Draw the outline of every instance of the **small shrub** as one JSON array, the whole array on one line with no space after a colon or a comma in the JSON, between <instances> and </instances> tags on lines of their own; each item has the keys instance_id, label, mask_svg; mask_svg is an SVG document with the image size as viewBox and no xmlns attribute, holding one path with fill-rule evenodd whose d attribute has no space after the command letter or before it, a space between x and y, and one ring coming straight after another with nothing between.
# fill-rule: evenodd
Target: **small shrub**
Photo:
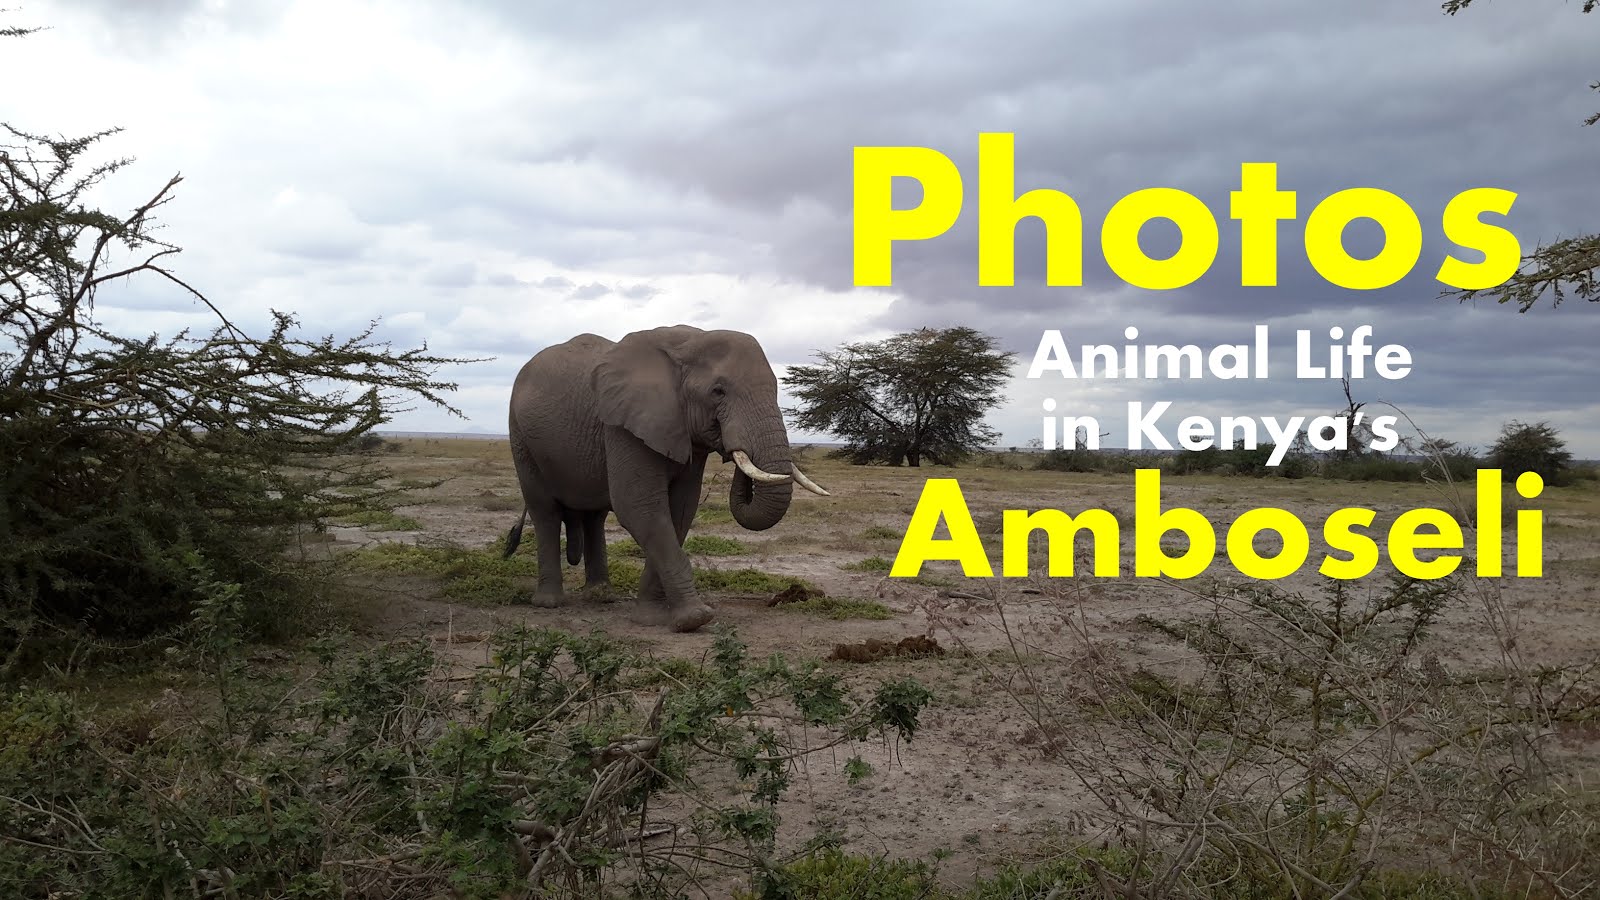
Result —
<instances>
[{"instance_id":1,"label":"small shrub","mask_svg":"<svg viewBox=\"0 0 1600 900\"><path fill-rule=\"evenodd\" d=\"M1297 453L1290 453L1283 458L1277 467L1268 467L1275 468L1273 474L1288 479L1300 479L1316 475L1318 467L1316 461L1308 455Z\"/></svg>"},{"instance_id":2,"label":"small shrub","mask_svg":"<svg viewBox=\"0 0 1600 900\"><path fill-rule=\"evenodd\" d=\"M1572 453L1565 449L1566 444L1554 427L1545 422L1531 424L1513 421L1504 425L1500 436L1486 453L1485 466L1503 470L1506 480L1511 482L1523 472L1535 472L1551 485L1567 483L1564 476L1572 461Z\"/></svg>"},{"instance_id":3,"label":"small shrub","mask_svg":"<svg viewBox=\"0 0 1600 900\"><path fill-rule=\"evenodd\" d=\"M669 656L659 659L641 660L636 670L619 681L620 686L630 690L642 690L673 686L698 688L707 686L714 682L715 677L713 672L696 661L682 657Z\"/></svg>"},{"instance_id":4,"label":"small shrub","mask_svg":"<svg viewBox=\"0 0 1600 900\"><path fill-rule=\"evenodd\" d=\"M744 900L888 900L920 900L941 895L932 867L919 861L849 855L840 850L829 848L761 876L756 893L739 895Z\"/></svg>"},{"instance_id":5,"label":"small shrub","mask_svg":"<svg viewBox=\"0 0 1600 900\"><path fill-rule=\"evenodd\" d=\"M1166 468L1167 472L1174 475L1211 474L1222 468L1224 464L1221 449L1214 445L1198 450L1181 450L1172 457Z\"/></svg>"},{"instance_id":6,"label":"small shrub","mask_svg":"<svg viewBox=\"0 0 1600 900\"><path fill-rule=\"evenodd\" d=\"M1150 461L1128 454L1082 448L1053 450L1047 452L1035 462L1033 468L1037 470L1088 473L1129 474Z\"/></svg>"},{"instance_id":7,"label":"small shrub","mask_svg":"<svg viewBox=\"0 0 1600 900\"><path fill-rule=\"evenodd\" d=\"M903 535L900 530L886 526L877 525L869 527L862 532L861 537L866 540L900 540Z\"/></svg>"},{"instance_id":8,"label":"small shrub","mask_svg":"<svg viewBox=\"0 0 1600 900\"><path fill-rule=\"evenodd\" d=\"M1241 446L1224 451L1222 457L1223 466L1230 474L1263 477L1275 474L1272 467L1267 465L1275 449L1275 444L1263 443L1252 449Z\"/></svg>"}]
</instances>

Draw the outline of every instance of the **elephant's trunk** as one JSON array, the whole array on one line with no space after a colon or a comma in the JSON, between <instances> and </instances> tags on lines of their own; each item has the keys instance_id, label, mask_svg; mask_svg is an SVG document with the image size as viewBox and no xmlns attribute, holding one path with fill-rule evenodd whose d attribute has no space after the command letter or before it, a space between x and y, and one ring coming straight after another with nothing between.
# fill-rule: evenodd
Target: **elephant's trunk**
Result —
<instances>
[{"instance_id":1,"label":"elephant's trunk","mask_svg":"<svg viewBox=\"0 0 1600 900\"><path fill-rule=\"evenodd\" d=\"M729 506L735 520L743 528L754 531L766 530L777 524L787 512L793 495L794 483L787 479L780 483L758 483L739 468L735 468L729 496ZM775 417L773 423L768 425L745 446L729 448L743 450L760 470L776 475L789 475L793 473L788 439L780 417Z\"/></svg>"}]
</instances>

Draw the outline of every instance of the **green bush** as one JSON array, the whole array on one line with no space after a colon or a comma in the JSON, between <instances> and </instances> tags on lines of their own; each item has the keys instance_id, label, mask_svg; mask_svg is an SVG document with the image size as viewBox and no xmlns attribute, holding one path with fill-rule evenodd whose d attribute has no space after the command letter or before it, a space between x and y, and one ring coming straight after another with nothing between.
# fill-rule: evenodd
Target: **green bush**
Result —
<instances>
[{"instance_id":1,"label":"green bush","mask_svg":"<svg viewBox=\"0 0 1600 900\"><path fill-rule=\"evenodd\" d=\"M829 849L805 857L784 867L763 874L754 893L742 895L743 900L920 900L940 896L933 869L924 862L849 855L837 849Z\"/></svg>"},{"instance_id":2,"label":"green bush","mask_svg":"<svg viewBox=\"0 0 1600 900\"><path fill-rule=\"evenodd\" d=\"M1034 465L1035 470L1090 473L1126 474L1153 463L1150 458L1112 452L1078 448L1074 449L1059 449L1045 452Z\"/></svg>"},{"instance_id":3,"label":"green bush","mask_svg":"<svg viewBox=\"0 0 1600 900\"><path fill-rule=\"evenodd\" d=\"M1181 450L1173 456L1167 466L1167 471L1173 475L1207 474L1215 473L1224 466L1221 449L1213 445L1199 450Z\"/></svg>"},{"instance_id":4,"label":"green bush","mask_svg":"<svg viewBox=\"0 0 1600 900\"><path fill-rule=\"evenodd\" d=\"M65 639L142 639L146 646L190 635L193 614L214 581L238 585L252 631L268 635L293 625L314 596L302 569L288 567L282 558L300 531L317 528L332 513L383 509L390 493L374 488L383 473L373 466L374 434L397 403L419 396L448 410L440 395L454 387L432 377L439 367L460 361L391 348L365 331L344 339L302 335L294 316L275 312L266 334L247 334L222 315L223 305L203 296L162 266L180 248L159 239L155 212L174 198L175 177L134 210L114 215L94 208L94 192L127 161L102 162L104 132L80 138L38 136L7 125L6 164L0 167L0 413L0 644L11 652L0 661L0 676L15 672L43 642ZM92 301L97 290L140 277L186 288L200 309L216 312L212 325L162 338L113 332ZM16 38L27 30L0 29L0 40Z\"/></svg>"},{"instance_id":5,"label":"green bush","mask_svg":"<svg viewBox=\"0 0 1600 900\"><path fill-rule=\"evenodd\" d=\"M364 648L324 639L306 663L307 690L294 690L286 677L245 677L231 619L219 594L200 655L216 667L217 694L206 702L161 707L153 728L119 728L63 694L30 689L0 697L0 835L0 897L146 898L208 896L241 898L456 897L484 900L504 896L607 895L612 868L627 862L627 884L652 896L676 896L688 887L674 859L688 852L754 872L771 868L780 805L796 757L869 739L912 740L929 693L911 681L889 682L858 693L816 665L751 659L733 632L718 632L705 666L663 665L605 637L513 626L490 636L490 661L464 677L423 638ZM676 806L693 810L679 838L618 849L614 835L643 827L645 814ZM717 769L740 793L701 790L691 775ZM806 722L805 738L772 725L775 715Z\"/></svg>"},{"instance_id":6,"label":"green bush","mask_svg":"<svg viewBox=\"0 0 1600 900\"><path fill-rule=\"evenodd\" d=\"M1485 467L1502 469L1507 480L1512 481L1522 473L1533 472L1541 476L1547 484L1563 484L1568 481L1566 475L1572 461L1572 455L1565 447L1565 442L1553 426L1545 422L1529 424L1513 420L1503 426L1500 436L1486 453Z\"/></svg>"},{"instance_id":7,"label":"green bush","mask_svg":"<svg viewBox=\"0 0 1600 900\"><path fill-rule=\"evenodd\" d=\"M760 877L755 892L742 895L743 900L972 900L1105 900L1109 896L1157 896L1192 897L1198 900L1295 900L1296 892L1277 871L1241 871L1222 864L1217 858L1204 856L1188 865L1172 880L1179 889L1157 894L1154 885L1166 879L1169 861L1160 854L1137 855L1120 848L1080 850L1039 865L1009 865L961 890L940 886L936 867L922 861L850 854L832 847L816 851ZM1491 884L1469 885L1466 881L1437 873L1382 869L1371 873L1345 896L1351 900L1509 900L1517 894ZM1135 889L1124 893L1120 889L1131 882Z\"/></svg>"},{"instance_id":8,"label":"green bush","mask_svg":"<svg viewBox=\"0 0 1600 900\"><path fill-rule=\"evenodd\" d=\"M1338 460L1329 460L1324 464L1322 472L1327 479L1368 482L1376 481L1387 482L1422 482L1428 469L1424 463L1378 456L1370 456Z\"/></svg>"}]
</instances>

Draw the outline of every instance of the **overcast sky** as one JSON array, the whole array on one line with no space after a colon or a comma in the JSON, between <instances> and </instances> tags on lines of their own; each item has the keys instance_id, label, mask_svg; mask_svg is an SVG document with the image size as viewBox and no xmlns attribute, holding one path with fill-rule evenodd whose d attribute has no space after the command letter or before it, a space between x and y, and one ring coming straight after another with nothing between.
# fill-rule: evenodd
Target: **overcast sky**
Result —
<instances>
[{"instance_id":1,"label":"overcast sky","mask_svg":"<svg viewBox=\"0 0 1600 900\"><path fill-rule=\"evenodd\" d=\"M1437 220L1446 200L1467 187L1498 186L1520 194L1507 222L1525 246L1600 229L1600 130L1578 124L1598 107L1600 19L1558 0L1483 0L1453 19L1433 0L1240 0L1202 4L1115 0L1062 3L624 3L25 0L4 22L51 30L0 45L1 117L26 130L71 133L123 126L112 149L139 159L101 193L106 206L131 207L177 171L186 179L163 217L168 237L186 248L174 266L241 323L263 324L269 308L296 311L310 332L346 333L379 316L386 339L491 361L450 371L467 423L425 407L397 419L392 429L503 432L511 377L533 352L587 330L608 337L675 322L753 332L780 371L823 348L921 326L969 325L999 336L1025 370L1045 328L1063 329L1069 344L1119 342L1128 324L1154 343L1244 342L1257 322L1270 325L1286 355L1295 329L1373 324L1377 343L1406 343L1416 363L1408 379L1357 383L1357 399L1397 403L1428 432L1483 446L1508 418L1553 421L1581 456L1600 457L1600 396L1595 378L1600 306L1579 301L1529 311L1440 299L1433 275L1447 251ZM1057 187L1081 203L1087 231L1085 287L1044 287L1041 230L1019 228L1018 287L979 289L971 215L940 239L897 249L893 290L851 287L851 148L881 144L932 146L961 165L973 198L978 133L1016 132L1018 188ZM1421 215L1427 245L1414 277L1382 292L1346 292L1321 281L1299 251L1300 224L1283 224L1280 287L1242 289L1227 199L1244 161L1277 161L1281 187L1298 191L1301 221L1320 198L1345 187L1381 187L1405 197ZM1344 404L1337 382L1298 382L1285 355L1269 382L1025 381L989 420L1016 446L1039 434L1042 399L1057 398L1059 413L1096 414L1121 446L1127 400L1175 400L1175 414L1319 415ZM1097 224L1117 197L1152 185L1187 189L1219 213L1223 247L1211 274L1186 290L1151 292L1121 286L1098 257ZM189 300L152 279L102 293L97 310L110 325L164 334L209 321ZM1350 228L1351 250L1376 231Z\"/></svg>"}]
</instances>

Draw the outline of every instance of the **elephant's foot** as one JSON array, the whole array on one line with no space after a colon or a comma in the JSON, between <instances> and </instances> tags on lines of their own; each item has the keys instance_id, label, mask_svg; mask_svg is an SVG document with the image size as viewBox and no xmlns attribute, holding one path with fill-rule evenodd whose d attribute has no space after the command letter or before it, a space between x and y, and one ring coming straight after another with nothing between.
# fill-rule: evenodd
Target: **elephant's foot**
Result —
<instances>
[{"instance_id":1,"label":"elephant's foot","mask_svg":"<svg viewBox=\"0 0 1600 900\"><path fill-rule=\"evenodd\" d=\"M550 591L541 589L536 591L531 600L531 605L540 608L556 608L562 606L563 596L560 590Z\"/></svg>"},{"instance_id":2,"label":"elephant's foot","mask_svg":"<svg viewBox=\"0 0 1600 900\"><path fill-rule=\"evenodd\" d=\"M586 598L598 602L605 603L614 602L618 597L609 581L595 581L586 583L583 589L583 593Z\"/></svg>"},{"instance_id":3,"label":"elephant's foot","mask_svg":"<svg viewBox=\"0 0 1600 900\"><path fill-rule=\"evenodd\" d=\"M716 617L712 608L702 601L696 599L684 602L672 610L671 626L675 632L693 632L710 622Z\"/></svg>"},{"instance_id":4,"label":"elephant's foot","mask_svg":"<svg viewBox=\"0 0 1600 900\"><path fill-rule=\"evenodd\" d=\"M652 592L641 592L638 598L641 604L648 606L652 605L671 606L664 589L658 589ZM715 611L719 604L702 596L696 603Z\"/></svg>"}]
</instances>

